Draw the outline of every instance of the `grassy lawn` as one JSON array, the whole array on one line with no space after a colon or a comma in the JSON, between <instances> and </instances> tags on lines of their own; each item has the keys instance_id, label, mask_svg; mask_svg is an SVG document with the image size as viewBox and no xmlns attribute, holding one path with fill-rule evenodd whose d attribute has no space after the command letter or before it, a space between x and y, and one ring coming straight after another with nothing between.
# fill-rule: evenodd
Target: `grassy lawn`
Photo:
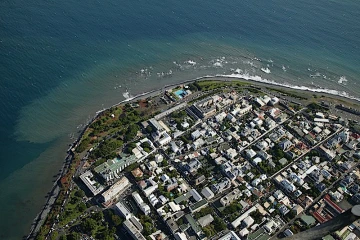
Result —
<instances>
[{"instance_id":1,"label":"grassy lawn","mask_svg":"<svg viewBox=\"0 0 360 240\"><path fill-rule=\"evenodd\" d=\"M249 83L238 81L230 81L226 82L214 80L210 80L206 81L200 81L196 83L203 89L201 90L211 90L223 87L230 86L228 87L244 86L249 85Z\"/></svg>"},{"instance_id":2,"label":"grassy lawn","mask_svg":"<svg viewBox=\"0 0 360 240\"><path fill-rule=\"evenodd\" d=\"M67 224L72 220L77 218L77 217L81 215L81 213L78 209L78 206L81 202L81 200L76 202L77 203L72 203L72 200L77 198L75 195L75 193L77 189L73 189L70 194L69 200L66 203L64 212L61 213L60 218L60 223L58 223L62 226L64 226Z\"/></svg>"},{"instance_id":3,"label":"grassy lawn","mask_svg":"<svg viewBox=\"0 0 360 240\"><path fill-rule=\"evenodd\" d=\"M301 93L297 91L286 90L280 89L271 88L267 87L267 89L271 91L280 93L288 96L302 100L307 100L308 98L308 94L301 92Z\"/></svg>"}]
</instances>

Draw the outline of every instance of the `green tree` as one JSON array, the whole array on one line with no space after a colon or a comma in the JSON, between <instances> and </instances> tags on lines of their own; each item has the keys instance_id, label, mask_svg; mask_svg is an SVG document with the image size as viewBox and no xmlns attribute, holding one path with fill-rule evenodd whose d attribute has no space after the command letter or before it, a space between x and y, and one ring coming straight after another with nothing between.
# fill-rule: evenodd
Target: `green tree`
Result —
<instances>
[{"instance_id":1,"label":"green tree","mask_svg":"<svg viewBox=\"0 0 360 240\"><path fill-rule=\"evenodd\" d=\"M257 222L260 222L262 218L262 217L261 213L257 210L251 213L250 212L250 216Z\"/></svg>"},{"instance_id":2,"label":"green tree","mask_svg":"<svg viewBox=\"0 0 360 240\"><path fill-rule=\"evenodd\" d=\"M205 234L207 237L211 237L213 233L213 232L210 228L206 227L204 227L203 230Z\"/></svg>"},{"instance_id":3,"label":"green tree","mask_svg":"<svg viewBox=\"0 0 360 240\"><path fill-rule=\"evenodd\" d=\"M77 232L72 232L68 235L67 235L66 239L69 240L80 240L80 234Z\"/></svg>"},{"instance_id":4,"label":"green tree","mask_svg":"<svg viewBox=\"0 0 360 240\"><path fill-rule=\"evenodd\" d=\"M80 212L84 212L86 209L87 208L85 203L81 202L80 204L79 202L78 209Z\"/></svg>"},{"instance_id":5,"label":"green tree","mask_svg":"<svg viewBox=\"0 0 360 240\"><path fill-rule=\"evenodd\" d=\"M139 126L135 124L130 124L128 127L126 132L125 133L125 134L124 138L126 142L133 140L136 136L138 131L140 130Z\"/></svg>"},{"instance_id":6,"label":"green tree","mask_svg":"<svg viewBox=\"0 0 360 240\"><path fill-rule=\"evenodd\" d=\"M84 191L82 190L77 190L74 195L80 198L83 198L85 195Z\"/></svg>"},{"instance_id":7,"label":"green tree","mask_svg":"<svg viewBox=\"0 0 360 240\"><path fill-rule=\"evenodd\" d=\"M153 127L150 125L149 124L146 128L146 131L149 133L151 133L155 131Z\"/></svg>"},{"instance_id":8,"label":"green tree","mask_svg":"<svg viewBox=\"0 0 360 240\"><path fill-rule=\"evenodd\" d=\"M144 235L148 236L149 235L153 232L153 227L151 223L149 222L145 222L144 225Z\"/></svg>"},{"instance_id":9,"label":"green tree","mask_svg":"<svg viewBox=\"0 0 360 240\"><path fill-rule=\"evenodd\" d=\"M110 154L114 151L119 148L123 145L123 142L119 140L108 139L101 144L100 145L97 149L93 151L93 155L97 158L98 158L102 157L107 158L109 154Z\"/></svg>"},{"instance_id":10,"label":"green tree","mask_svg":"<svg viewBox=\"0 0 360 240\"><path fill-rule=\"evenodd\" d=\"M73 204L77 204L80 200L81 199L76 196L74 196L70 199L70 203Z\"/></svg>"},{"instance_id":11,"label":"green tree","mask_svg":"<svg viewBox=\"0 0 360 240\"><path fill-rule=\"evenodd\" d=\"M104 217L103 212L99 211L95 213L90 217L96 221L101 221Z\"/></svg>"},{"instance_id":12,"label":"green tree","mask_svg":"<svg viewBox=\"0 0 360 240\"><path fill-rule=\"evenodd\" d=\"M61 235L59 239L60 240L67 240L67 239L66 235Z\"/></svg>"},{"instance_id":13,"label":"green tree","mask_svg":"<svg viewBox=\"0 0 360 240\"><path fill-rule=\"evenodd\" d=\"M86 150L86 149L90 143L90 138L86 137L88 138L84 138L80 143L76 149L76 152L80 153Z\"/></svg>"},{"instance_id":14,"label":"green tree","mask_svg":"<svg viewBox=\"0 0 360 240\"><path fill-rule=\"evenodd\" d=\"M97 231L95 231L97 228L97 223L94 219L90 218L86 218L83 222L82 220L81 226L84 231L84 232L89 233L91 233L91 235L95 235L93 234Z\"/></svg>"},{"instance_id":15,"label":"green tree","mask_svg":"<svg viewBox=\"0 0 360 240\"><path fill-rule=\"evenodd\" d=\"M216 231L219 232L224 231L222 230L226 229L226 225L222 219L218 217L215 217L214 220L213 224Z\"/></svg>"},{"instance_id":16,"label":"green tree","mask_svg":"<svg viewBox=\"0 0 360 240\"><path fill-rule=\"evenodd\" d=\"M196 218L199 218L204 216L208 214L211 214L213 211L211 207L207 207L205 208L204 208L194 214L195 219Z\"/></svg>"},{"instance_id":17,"label":"green tree","mask_svg":"<svg viewBox=\"0 0 360 240\"><path fill-rule=\"evenodd\" d=\"M163 167L167 167L169 165L168 161L164 159L161 163L161 164Z\"/></svg>"},{"instance_id":18,"label":"green tree","mask_svg":"<svg viewBox=\"0 0 360 240\"><path fill-rule=\"evenodd\" d=\"M146 148L151 148L150 144L148 143L150 142L143 142L141 145L141 147Z\"/></svg>"},{"instance_id":19,"label":"green tree","mask_svg":"<svg viewBox=\"0 0 360 240\"><path fill-rule=\"evenodd\" d=\"M189 83L191 84L188 84L190 90L193 91L193 92L198 90L198 89L193 83Z\"/></svg>"},{"instance_id":20,"label":"green tree","mask_svg":"<svg viewBox=\"0 0 360 240\"><path fill-rule=\"evenodd\" d=\"M113 240L114 238L113 236L115 232L114 233L112 229L110 229L106 228L106 229L97 235L98 240L99 239L106 240Z\"/></svg>"},{"instance_id":21,"label":"green tree","mask_svg":"<svg viewBox=\"0 0 360 240\"><path fill-rule=\"evenodd\" d=\"M118 226L122 224L123 220L118 216L119 215L113 214L111 217L112 222L114 226Z\"/></svg>"},{"instance_id":22,"label":"green tree","mask_svg":"<svg viewBox=\"0 0 360 240\"><path fill-rule=\"evenodd\" d=\"M233 203L231 204L224 209L223 213L226 215L234 213L240 211L242 208L243 207L239 204Z\"/></svg>"},{"instance_id":23,"label":"green tree","mask_svg":"<svg viewBox=\"0 0 360 240\"><path fill-rule=\"evenodd\" d=\"M45 240L45 238L42 234L38 234L35 239L36 240Z\"/></svg>"}]
</instances>

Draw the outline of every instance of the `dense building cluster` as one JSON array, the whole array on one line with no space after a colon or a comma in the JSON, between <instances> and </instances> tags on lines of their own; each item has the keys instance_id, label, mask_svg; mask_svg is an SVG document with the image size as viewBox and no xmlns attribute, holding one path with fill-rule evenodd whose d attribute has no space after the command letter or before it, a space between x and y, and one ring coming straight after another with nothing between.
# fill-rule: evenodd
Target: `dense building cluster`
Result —
<instances>
[{"instance_id":1,"label":"dense building cluster","mask_svg":"<svg viewBox=\"0 0 360 240\"><path fill-rule=\"evenodd\" d=\"M133 239L173 239L267 239L278 233L288 236L317 224L325 222L349 208L353 204L360 204L360 173L358 167L360 136L348 128L346 120L319 110L315 111L300 107L297 112L285 102L274 96L241 94L235 91L211 95L192 103L184 102L141 123L142 131L126 152L118 152L116 158L108 160L96 167L91 167L81 175L80 179L93 195L95 200L105 208L113 208L124 220L123 227ZM144 227L139 219L139 215L147 215L153 219L153 231L144 233ZM337 236L349 236L356 223ZM156 229L160 224L167 228Z\"/></svg>"}]
</instances>

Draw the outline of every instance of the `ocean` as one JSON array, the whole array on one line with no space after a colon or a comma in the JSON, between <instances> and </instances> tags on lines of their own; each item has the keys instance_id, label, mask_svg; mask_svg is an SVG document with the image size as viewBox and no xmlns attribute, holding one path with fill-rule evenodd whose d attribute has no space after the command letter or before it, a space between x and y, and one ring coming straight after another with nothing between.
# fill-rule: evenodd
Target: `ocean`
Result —
<instances>
[{"instance_id":1,"label":"ocean","mask_svg":"<svg viewBox=\"0 0 360 240\"><path fill-rule=\"evenodd\" d=\"M185 0L181 1L111 0L69 0L65 1L3 0L0 4L0 100L0 239L19 239L28 233L32 221L40 210L63 162L68 144L74 140L69 137L75 135L97 111L135 95L172 83L204 76L228 75L327 92L360 99L360 2L348 0L300 0L296 1L278 0Z\"/></svg>"}]
</instances>

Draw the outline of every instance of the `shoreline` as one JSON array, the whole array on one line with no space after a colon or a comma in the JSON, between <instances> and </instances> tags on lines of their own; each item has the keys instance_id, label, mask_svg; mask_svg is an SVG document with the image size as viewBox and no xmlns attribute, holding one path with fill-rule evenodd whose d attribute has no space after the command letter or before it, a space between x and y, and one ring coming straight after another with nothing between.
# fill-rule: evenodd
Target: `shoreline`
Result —
<instances>
[{"instance_id":1,"label":"shoreline","mask_svg":"<svg viewBox=\"0 0 360 240\"><path fill-rule=\"evenodd\" d=\"M165 91L179 85L191 83L197 81L210 81L229 82L236 81L243 82L264 87L271 87L275 89L280 89L291 90L297 92L305 92L311 95L323 95L338 100L346 101L348 103L355 104L353 103L359 104L360 100L359 98L337 94L328 91L335 91L337 90L319 89L313 89L306 87L287 85L268 80L263 82L247 78L240 77L236 75L217 75L213 76L205 76L193 79L166 85L160 88L141 93L121 101L111 106L98 111L95 114L84 126L75 140L71 143L69 145L65 159L66 160L62 166L61 173L54 183L52 188L49 192L51 193L45 202L44 206L36 216L33 221L29 233L25 239L34 239L40 229L43 225L49 213L52 209L52 205L57 200L60 190L59 180L66 175L67 166L69 166L74 158L73 149L75 149L81 141L82 137L90 125L105 111L125 103L134 101L146 97L146 98L156 96Z\"/></svg>"},{"instance_id":2,"label":"shoreline","mask_svg":"<svg viewBox=\"0 0 360 240\"><path fill-rule=\"evenodd\" d=\"M207 81L211 80L228 82L233 81L238 81L247 82L251 84L260 85L265 87L270 86L274 88L292 90L296 92L305 92L309 94L317 94L326 95L338 99L343 99L359 104L360 102L360 98L355 97L347 94L346 92L341 92L345 94L340 94L340 91L331 89L313 88L302 86L278 83L274 81L265 79L264 81L254 80L255 79L241 77L237 75L216 75L212 76L204 76L189 80L186 80L179 82L171 84L165 85L161 88L152 90L138 94L132 97L126 99L115 104L110 107L97 111L96 114L107 110L111 108L111 107L115 107L126 102L130 102L144 96L150 97L159 92L170 89L175 86L183 84L191 83L197 81ZM255 78L256 76L250 76Z\"/></svg>"}]
</instances>

